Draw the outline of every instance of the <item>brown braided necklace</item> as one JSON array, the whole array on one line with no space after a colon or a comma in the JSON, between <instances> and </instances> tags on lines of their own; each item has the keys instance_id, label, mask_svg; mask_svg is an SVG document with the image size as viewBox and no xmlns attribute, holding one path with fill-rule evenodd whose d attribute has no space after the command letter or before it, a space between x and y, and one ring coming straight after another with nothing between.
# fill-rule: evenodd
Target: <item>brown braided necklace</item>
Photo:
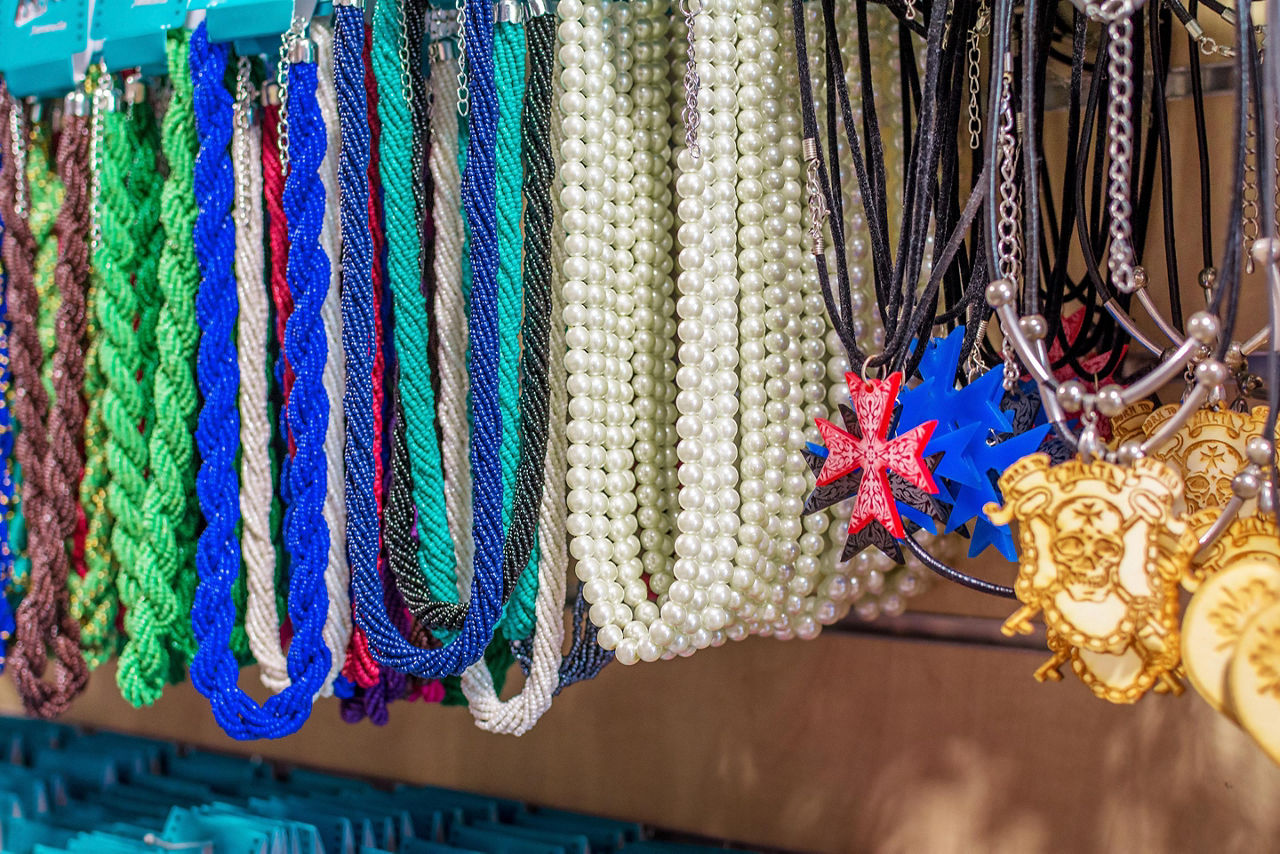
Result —
<instances>
[{"instance_id":1,"label":"brown braided necklace","mask_svg":"<svg viewBox=\"0 0 1280 854\"><path fill-rule=\"evenodd\" d=\"M88 98L82 91L67 96L56 158L57 171L66 191L54 228L59 250L54 280L61 300L56 319L58 346L53 358L54 402L22 399L43 396L38 374L43 356L34 330L37 304L33 279L22 270L10 278L11 357L18 394L14 409L21 425L17 453L27 475L24 499L30 532L28 551L31 561L30 587L16 614L17 627L10 664L27 712L46 719L62 714L86 684L88 672L79 644L79 625L70 612L67 583L69 567L68 543L75 533L77 515L76 488L84 463L83 434L85 410L82 394L85 366L86 298L89 276L90 187ZM53 683L44 680L50 648L55 658ZM21 223L21 215L5 221ZM6 158L5 170L16 158Z\"/></svg>"}]
</instances>

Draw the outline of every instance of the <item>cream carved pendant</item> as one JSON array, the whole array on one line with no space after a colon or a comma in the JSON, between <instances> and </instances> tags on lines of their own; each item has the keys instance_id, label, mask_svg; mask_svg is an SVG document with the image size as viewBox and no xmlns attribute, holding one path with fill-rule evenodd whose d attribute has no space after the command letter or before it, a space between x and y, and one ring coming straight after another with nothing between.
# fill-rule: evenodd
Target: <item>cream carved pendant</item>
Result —
<instances>
[{"instance_id":1,"label":"cream carved pendant","mask_svg":"<svg viewBox=\"0 0 1280 854\"><path fill-rule=\"evenodd\" d=\"M1184 614L1182 634L1183 665L1191 683L1206 701L1222 714L1236 719L1227 688L1228 673L1245 631L1253 618L1280 600L1280 554L1277 549L1277 524L1272 516L1255 515L1236 519L1221 536L1198 556L1183 579L1183 586L1194 593ZM1217 518L1216 511L1202 511L1187 520L1197 536L1208 530Z\"/></svg>"},{"instance_id":2,"label":"cream carved pendant","mask_svg":"<svg viewBox=\"0 0 1280 854\"><path fill-rule=\"evenodd\" d=\"M1172 440L1150 455L1169 464L1183 475L1185 486L1184 496L1188 513L1224 507L1232 498L1232 477L1247 464L1246 450L1249 439L1263 434L1266 418L1266 407L1256 407L1247 414L1226 409L1200 409L1173 435ZM1155 434L1178 410L1177 405L1169 404L1153 410L1149 402L1143 401L1127 408L1111 422L1116 444L1133 439L1139 440ZM1242 509L1242 513L1251 514L1256 502L1249 500Z\"/></svg>"},{"instance_id":3,"label":"cream carved pendant","mask_svg":"<svg viewBox=\"0 0 1280 854\"><path fill-rule=\"evenodd\" d=\"M995 524L1019 523L1019 575L1014 588L1022 607L1002 626L1005 634L1031 633L1031 618L1043 613L1053 657L1035 673L1040 681L1061 679L1060 667L1069 661L1075 674L1098 696L1115 703L1132 703L1154 687L1180 692L1181 686L1173 674L1179 662L1179 617L1178 584L1197 543L1177 511L1182 501L1182 482L1174 471L1156 459L1142 459L1127 468L1099 460L1087 463L1075 459L1052 468L1046 454L1033 454L1010 467L998 481L1006 506L987 505L986 512Z\"/></svg>"},{"instance_id":4,"label":"cream carved pendant","mask_svg":"<svg viewBox=\"0 0 1280 854\"><path fill-rule=\"evenodd\" d=\"M1239 722L1274 761L1280 762L1280 603L1275 603L1259 612L1249 623L1241 636L1229 669L1227 682L1229 703Z\"/></svg>"},{"instance_id":5,"label":"cream carved pendant","mask_svg":"<svg viewBox=\"0 0 1280 854\"><path fill-rule=\"evenodd\" d=\"M1240 561L1253 560L1270 564L1280 573L1280 550L1276 547L1280 535L1274 517L1267 515L1238 516L1222 535L1196 555L1182 579L1182 587L1193 594L1206 579ZM1188 523L1197 540L1209 531L1221 514L1216 510L1203 510L1188 517Z\"/></svg>"}]
</instances>

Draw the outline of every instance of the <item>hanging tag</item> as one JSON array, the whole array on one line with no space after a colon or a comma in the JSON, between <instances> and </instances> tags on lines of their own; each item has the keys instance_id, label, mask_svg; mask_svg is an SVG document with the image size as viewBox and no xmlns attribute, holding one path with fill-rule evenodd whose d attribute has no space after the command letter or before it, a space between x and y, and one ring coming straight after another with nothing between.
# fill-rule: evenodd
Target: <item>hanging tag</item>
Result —
<instances>
[{"instance_id":1,"label":"hanging tag","mask_svg":"<svg viewBox=\"0 0 1280 854\"><path fill-rule=\"evenodd\" d=\"M182 26L187 12L187 3L183 0L95 0L91 30L93 40L102 44L100 55L110 73L136 67L144 74L164 74L167 68L165 46L168 30Z\"/></svg>"},{"instance_id":2,"label":"hanging tag","mask_svg":"<svg viewBox=\"0 0 1280 854\"><path fill-rule=\"evenodd\" d=\"M309 21L320 11L331 12L331 3L326 2L324 10L319 10L317 0L194 0L203 5L209 40L215 43L232 42L240 55L264 54L273 55L278 51L281 37L287 32L295 18Z\"/></svg>"},{"instance_id":3,"label":"hanging tag","mask_svg":"<svg viewBox=\"0 0 1280 854\"><path fill-rule=\"evenodd\" d=\"M60 96L72 91L84 78L92 53L89 31L90 15L90 0L0 0L0 73L4 74L11 93L17 97L34 96Z\"/></svg>"}]
</instances>

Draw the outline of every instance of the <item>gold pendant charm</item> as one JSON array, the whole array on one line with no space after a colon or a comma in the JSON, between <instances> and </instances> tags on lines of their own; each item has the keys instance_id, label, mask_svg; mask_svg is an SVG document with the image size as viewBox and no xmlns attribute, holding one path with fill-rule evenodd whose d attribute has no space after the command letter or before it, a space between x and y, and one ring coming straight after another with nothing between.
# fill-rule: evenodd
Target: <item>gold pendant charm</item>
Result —
<instances>
[{"instance_id":1,"label":"gold pendant charm","mask_svg":"<svg viewBox=\"0 0 1280 854\"><path fill-rule=\"evenodd\" d=\"M1280 574L1280 550L1276 547L1280 536L1274 517L1268 515L1238 516L1223 534L1194 558L1182 580L1182 587L1193 594L1206 579L1240 561L1255 561L1270 564ZM1209 531L1220 515L1219 510L1203 510L1188 517L1187 522L1197 540Z\"/></svg>"},{"instance_id":2,"label":"gold pendant charm","mask_svg":"<svg viewBox=\"0 0 1280 854\"><path fill-rule=\"evenodd\" d=\"M1227 674L1246 628L1255 616L1280 600L1280 569L1273 558L1268 560L1245 557L1234 560L1201 584L1186 609L1182 630L1182 654L1185 671L1192 684L1205 700L1219 712L1234 718L1227 696Z\"/></svg>"},{"instance_id":3,"label":"gold pendant charm","mask_svg":"<svg viewBox=\"0 0 1280 854\"><path fill-rule=\"evenodd\" d=\"M1227 682L1230 704L1239 722L1274 761L1280 762L1280 604L1272 604L1254 617L1244 630L1230 665Z\"/></svg>"},{"instance_id":4,"label":"gold pendant charm","mask_svg":"<svg viewBox=\"0 0 1280 854\"><path fill-rule=\"evenodd\" d=\"M1232 479L1247 463L1246 449L1249 439L1263 434L1266 418L1266 407L1256 407L1246 414L1226 409L1202 409L1195 412L1187 423L1174 434L1171 442L1153 452L1152 456L1172 466L1184 476L1186 512L1190 514L1205 509L1221 509L1233 498ZM1150 402L1142 401L1128 407L1112 420L1113 447L1131 440L1140 441L1154 434L1179 408L1171 403L1154 410ZM1241 510L1243 515L1252 514L1256 503L1250 499Z\"/></svg>"},{"instance_id":5,"label":"gold pendant charm","mask_svg":"<svg viewBox=\"0 0 1280 854\"><path fill-rule=\"evenodd\" d=\"M1222 409L1200 409L1175 433L1172 441L1152 455L1181 471L1184 477L1187 512L1194 513L1200 510L1222 508L1233 498L1232 479L1247 463L1246 444L1250 438L1262 435L1266 420L1266 407L1255 407L1251 412L1243 413ZM1157 409L1144 421L1143 430L1149 437L1177 412L1177 406L1170 404ZM1241 511L1245 515L1253 513L1255 501L1247 501Z\"/></svg>"},{"instance_id":6,"label":"gold pendant charm","mask_svg":"<svg viewBox=\"0 0 1280 854\"><path fill-rule=\"evenodd\" d=\"M1052 468L1045 454L1033 454L1010 467L998 481L1006 506L987 505L985 511L996 525L1018 520L1020 568L1014 591L1023 605L1002 627L1006 634L1031 632L1030 618L1043 613L1053 658L1035 674L1041 679L1056 679L1058 668L1067 662L1096 695L1114 702L1133 702L1158 683L1170 690L1182 690L1172 673L1179 661L1178 582L1197 546L1184 521L1176 514L1182 500L1182 484L1176 473L1156 459L1141 459L1128 468L1098 460L1088 463L1072 460Z\"/></svg>"}]
</instances>

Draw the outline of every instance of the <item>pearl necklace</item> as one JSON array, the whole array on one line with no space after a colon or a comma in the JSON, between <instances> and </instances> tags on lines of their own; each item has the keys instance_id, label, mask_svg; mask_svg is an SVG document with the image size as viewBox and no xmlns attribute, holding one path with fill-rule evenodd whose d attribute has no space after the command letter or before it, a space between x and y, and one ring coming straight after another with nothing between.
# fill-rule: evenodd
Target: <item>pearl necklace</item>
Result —
<instances>
[{"instance_id":1,"label":"pearl necklace","mask_svg":"<svg viewBox=\"0 0 1280 854\"><path fill-rule=\"evenodd\" d=\"M632 616L616 561L626 552L628 532L621 511L628 506L621 493L633 461L630 447L623 448L621 424L629 407L629 361L623 369L624 343L618 335L616 279L607 263L612 260L612 240L606 240L606 218L616 184L606 165L616 166L613 105L615 69L610 61L603 0L565 0L558 4L562 93L561 194L565 255L562 266L569 422L567 426L567 532L593 622L601 628L600 641L605 648L616 648Z\"/></svg>"},{"instance_id":2,"label":"pearl necklace","mask_svg":"<svg viewBox=\"0 0 1280 854\"><path fill-rule=\"evenodd\" d=\"M744 107L739 113L739 235L742 291L740 327L741 336L742 428L740 465L743 501L734 587L747 599L738 615L747 622L734 625L728 635L736 640L750 632L813 637L819 629L811 614L805 614L806 597L815 590L816 562L797 567L803 498L808 490L802 451L804 440L799 340L803 299L801 292L802 247L799 126L794 111L784 111L782 99L788 85L799 85L797 80L782 82L778 55L780 7L774 3L740 5L738 18L740 95Z\"/></svg>"},{"instance_id":3,"label":"pearl necklace","mask_svg":"<svg viewBox=\"0 0 1280 854\"><path fill-rule=\"evenodd\" d=\"M635 259L634 325L635 334L632 360L634 398L637 519L644 569L650 590L659 596L667 593L673 581L674 546L671 497L677 488L675 448L675 325L672 268L671 166L666 154L672 131L670 100L672 90L666 53L669 27L665 6L655 0L633 0L629 5L635 12L632 75L634 154L632 224L614 231L621 250L629 250Z\"/></svg>"},{"instance_id":4,"label":"pearl necklace","mask_svg":"<svg viewBox=\"0 0 1280 854\"><path fill-rule=\"evenodd\" d=\"M737 119L738 112L734 4L719 0L705 4L694 20L695 49L702 90L699 97L702 157L695 160L687 147L677 154L681 225L678 234L681 272L677 280L680 348L676 404L680 414L677 423L681 512L677 518L675 581L670 590L671 601L685 609L683 628L694 650L722 643L735 593L729 587L738 546L737 433L737 299L739 291L736 223Z\"/></svg>"}]
</instances>

